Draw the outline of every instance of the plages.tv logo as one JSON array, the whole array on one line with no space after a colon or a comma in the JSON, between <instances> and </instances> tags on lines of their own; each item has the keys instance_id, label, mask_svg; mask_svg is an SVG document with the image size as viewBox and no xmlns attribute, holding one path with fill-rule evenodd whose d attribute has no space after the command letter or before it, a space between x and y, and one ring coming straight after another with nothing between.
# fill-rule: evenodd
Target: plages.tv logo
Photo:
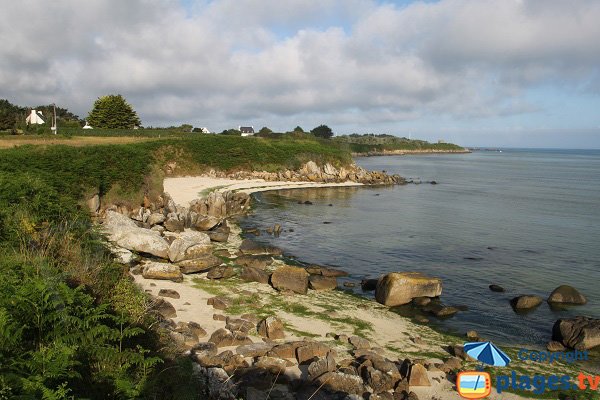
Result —
<instances>
[{"instance_id":1,"label":"plages.tv logo","mask_svg":"<svg viewBox=\"0 0 600 400\"><path fill-rule=\"evenodd\" d=\"M471 357L481 362L480 371L468 371L460 372L457 377L456 384L457 390L460 396L466 399L482 399L490 395L491 391L491 378L488 372L483 372L483 365L486 364L493 366L507 366L511 360L504 352L490 342L470 342L464 344L464 351Z\"/></svg>"}]
</instances>

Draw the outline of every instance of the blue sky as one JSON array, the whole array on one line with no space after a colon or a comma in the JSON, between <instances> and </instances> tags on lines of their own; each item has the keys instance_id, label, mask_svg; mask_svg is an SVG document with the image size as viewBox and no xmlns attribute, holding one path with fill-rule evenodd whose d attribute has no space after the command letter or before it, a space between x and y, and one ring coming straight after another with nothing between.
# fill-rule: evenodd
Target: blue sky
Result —
<instances>
[{"instance_id":1,"label":"blue sky","mask_svg":"<svg viewBox=\"0 0 600 400\"><path fill-rule=\"evenodd\" d=\"M85 117L97 96L120 92L132 103L146 126L164 126L188 123L218 131L240 125L267 126L276 130L288 130L298 125L308 129L323 123L332 127L336 133L388 133L432 140L443 139L469 146L505 146L600 148L600 15L600 2L589 0L443 0L430 2L358 0L127 0L52 1L51 6L40 0L30 0L5 7L0 19L0 95L17 104L28 105L56 102ZM62 21L58 26L45 21Z\"/></svg>"}]
</instances>

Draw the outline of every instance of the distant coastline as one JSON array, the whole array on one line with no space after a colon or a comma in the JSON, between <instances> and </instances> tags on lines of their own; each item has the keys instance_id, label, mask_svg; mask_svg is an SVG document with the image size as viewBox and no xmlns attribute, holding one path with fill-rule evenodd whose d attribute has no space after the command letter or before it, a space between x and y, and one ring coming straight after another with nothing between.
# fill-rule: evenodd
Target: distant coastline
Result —
<instances>
[{"instance_id":1,"label":"distant coastline","mask_svg":"<svg viewBox=\"0 0 600 400\"><path fill-rule=\"evenodd\" d=\"M462 154L471 153L471 149L459 149L455 150L443 149L429 149L409 150L405 150L399 149L397 150L383 150L371 151L364 153L353 152L351 156L356 157L384 156L412 155L439 154Z\"/></svg>"}]
</instances>

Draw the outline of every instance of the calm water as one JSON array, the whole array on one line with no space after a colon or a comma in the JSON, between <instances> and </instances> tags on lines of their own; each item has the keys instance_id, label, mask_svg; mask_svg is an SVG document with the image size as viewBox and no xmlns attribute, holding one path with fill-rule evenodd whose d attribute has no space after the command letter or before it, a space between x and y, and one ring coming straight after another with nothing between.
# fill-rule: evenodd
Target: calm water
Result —
<instances>
[{"instance_id":1,"label":"calm water","mask_svg":"<svg viewBox=\"0 0 600 400\"><path fill-rule=\"evenodd\" d=\"M384 170L407 177L438 181L438 185L423 184L392 187L294 190L257 194L255 213L245 220L244 225L264 227L280 222L286 231L278 239L263 235L258 239L271 242L302 261L339 266L351 274L350 280L358 282L365 277L375 277L391 271L419 271L442 278L444 286L442 300L447 305L465 305L469 309L437 324L460 333L473 328L487 338L503 343L520 344L542 344L549 340L553 323L557 318L577 315L600 316L600 151L542 150L505 150L501 152L480 152L464 155L401 156L359 158L356 163L370 170ZM515 314L507 301L518 294L536 294L545 298L559 284L572 284L588 297L588 304L559 311L551 310L545 302L534 311L523 315ZM507 288L507 293L493 293L487 288L492 282ZM314 205L298 205L299 200L311 200ZM355 291L361 293L360 285Z\"/></svg>"}]
</instances>

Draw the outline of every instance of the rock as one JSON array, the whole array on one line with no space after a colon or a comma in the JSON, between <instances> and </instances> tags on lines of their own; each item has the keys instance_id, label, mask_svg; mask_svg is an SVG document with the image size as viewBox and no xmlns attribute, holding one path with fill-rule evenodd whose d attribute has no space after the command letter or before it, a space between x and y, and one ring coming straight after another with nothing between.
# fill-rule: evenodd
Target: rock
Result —
<instances>
[{"instance_id":1,"label":"rock","mask_svg":"<svg viewBox=\"0 0 600 400\"><path fill-rule=\"evenodd\" d=\"M376 289L377 285L378 279L363 279L361 282L361 287L363 291L372 291Z\"/></svg>"},{"instance_id":2,"label":"rock","mask_svg":"<svg viewBox=\"0 0 600 400\"><path fill-rule=\"evenodd\" d=\"M270 275L269 273L261 269L253 267L243 267L242 272L240 276L244 281L251 282L257 282L265 284L269 284Z\"/></svg>"},{"instance_id":3,"label":"rock","mask_svg":"<svg viewBox=\"0 0 600 400\"><path fill-rule=\"evenodd\" d=\"M236 352L244 357L252 357L252 358L264 356L274 347L274 343L257 342L259 343L254 343L246 345L239 346L236 348Z\"/></svg>"},{"instance_id":4,"label":"rock","mask_svg":"<svg viewBox=\"0 0 600 400\"><path fill-rule=\"evenodd\" d=\"M215 344L210 342L202 342L204 343L199 343L194 346L191 350L190 353L193 355L216 355L218 350Z\"/></svg>"},{"instance_id":5,"label":"rock","mask_svg":"<svg viewBox=\"0 0 600 400\"><path fill-rule=\"evenodd\" d=\"M305 345L305 341L297 341L295 342L290 342L277 345L270 351L267 354L267 356L283 358L288 359L296 359L296 352L298 348Z\"/></svg>"},{"instance_id":6,"label":"rock","mask_svg":"<svg viewBox=\"0 0 600 400\"><path fill-rule=\"evenodd\" d=\"M321 267L321 275L325 276L326 277L347 277L349 274L345 271L337 269L326 267Z\"/></svg>"},{"instance_id":7,"label":"rock","mask_svg":"<svg viewBox=\"0 0 600 400\"><path fill-rule=\"evenodd\" d=\"M343 283L343 286L349 288L353 288L357 285L353 282L349 282L347 281Z\"/></svg>"},{"instance_id":8,"label":"rock","mask_svg":"<svg viewBox=\"0 0 600 400\"><path fill-rule=\"evenodd\" d=\"M225 370L221 368L206 368L204 374L206 377L206 386L208 390L208 399L231 400L237 399L238 390L236 385L229 377L229 376Z\"/></svg>"},{"instance_id":9,"label":"rock","mask_svg":"<svg viewBox=\"0 0 600 400\"><path fill-rule=\"evenodd\" d=\"M177 317L176 309L174 308L172 304L165 300L161 298L154 298L151 308L167 319Z\"/></svg>"},{"instance_id":10,"label":"rock","mask_svg":"<svg viewBox=\"0 0 600 400\"><path fill-rule=\"evenodd\" d=\"M150 226L153 226L158 224L162 224L165 220L166 219L163 213L152 213L148 218L146 223Z\"/></svg>"},{"instance_id":11,"label":"rock","mask_svg":"<svg viewBox=\"0 0 600 400\"><path fill-rule=\"evenodd\" d=\"M205 234L200 232L188 231L190 230L180 233L179 237L172 242L168 250L168 257L173 262L177 262L202 257L211 252L212 248L210 244L210 238Z\"/></svg>"},{"instance_id":12,"label":"rock","mask_svg":"<svg viewBox=\"0 0 600 400\"><path fill-rule=\"evenodd\" d=\"M600 319L590 318L588 317L579 316L569 319L560 319L556 321L553 327L553 334L552 339L560 342L567 347L579 350L588 350L600 345Z\"/></svg>"},{"instance_id":13,"label":"rock","mask_svg":"<svg viewBox=\"0 0 600 400\"><path fill-rule=\"evenodd\" d=\"M546 347L548 351L553 352L562 352L566 350L566 348L561 342L555 341L549 341Z\"/></svg>"},{"instance_id":14,"label":"rock","mask_svg":"<svg viewBox=\"0 0 600 400\"><path fill-rule=\"evenodd\" d=\"M510 302L512 307L517 310L530 309L534 308L538 306L542 303L543 299L541 297L534 295L522 295L512 299Z\"/></svg>"},{"instance_id":15,"label":"rock","mask_svg":"<svg viewBox=\"0 0 600 400\"><path fill-rule=\"evenodd\" d=\"M335 277L328 277L320 275L311 275L309 278L309 285L311 289L316 290L332 290L337 288L337 281Z\"/></svg>"},{"instance_id":16,"label":"rock","mask_svg":"<svg viewBox=\"0 0 600 400\"><path fill-rule=\"evenodd\" d=\"M214 309L225 310L232 305L232 301L228 298L221 296L215 296L217 297L210 298L208 299L207 304L208 305L212 305Z\"/></svg>"},{"instance_id":17,"label":"rock","mask_svg":"<svg viewBox=\"0 0 600 400\"><path fill-rule=\"evenodd\" d=\"M441 295L442 291L442 281L438 278L429 277L423 274L416 272L394 272L386 275L379 280L376 289L375 297L378 302L387 306L396 306L406 304L412 301L413 298L425 296L428 297L436 297Z\"/></svg>"},{"instance_id":18,"label":"rock","mask_svg":"<svg viewBox=\"0 0 600 400\"><path fill-rule=\"evenodd\" d=\"M466 332L466 336L469 341L473 342L478 341L479 337L477 332L474 330L470 330Z\"/></svg>"},{"instance_id":19,"label":"rock","mask_svg":"<svg viewBox=\"0 0 600 400\"><path fill-rule=\"evenodd\" d=\"M158 296L165 297L173 298L178 299L180 298L180 294L176 291L172 289L160 289Z\"/></svg>"},{"instance_id":20,"label":"rock","mask_svg":"<svg viewBox=\"0 0 600 400\"><path fill-rule=\"evenodd\" d=\"M351 336L348 340L350 344L351 344L355 347L354 348L358 350L363 349L370 349L370 345L369 341L365 339L358 336Z\"/></svg>"},{"instance_id":21,"label":"rock","mask_svg":"<svg viewBox=\"0 0 600 400\"><path fill-rule=\"evenodd\" d=\"M273 263L273 258L269 255L260 255L256 256L250 255L241 255L234 260L237 265L251 267L260 269L264 269Z\"/></svg>"},{"instance_id":22,"label":"rock","mask_svg":"<svg viewBox=\"0 0 600 400\"><path fill-rule=\"evenodd\" d=\"M296 349L296 357L299 364L305 363L311 360L316 357L325 357L331 350L328 346L319 342L304 342L304 344Z\"/></svg>"},{"instance_id":23,"label":"rock","mask_svg":"<svg viewBox=\"0 0 600 400\"><path fill-rule=\"evenodd\" d=\"M227 317L221 314L213 314L213 320L220 321L226 321L227 319Z\"/></svg>"},{"instance_id":24,"label":"rock","mask_svg":"<svg viewBox=\"0 0 600 400\"><path fill-rule=\"evenodd\" d=\"M282 339L285 337L284 330L284 326L282 321L275 317L271 316L266 318L259 322L258 327L258 332L260 336L273 340L278 339Z\"/></svg>"},{"instance_id":25,"label":"rock","mask_svg":"<svg viewBox=\"0 0 600 400\"><path fill-rule=\"evenodd\" d=\"M246 335L239 332L232 332L227 329L221 328L213 332L213 333L208 341L214 343L218 347L238 346L243 345L252 344L252 342Z\"/></svg>"},{"instance_id":26,"label":"rock","mask_svg":"<svg viewBox=\"0 0 600 400\"><path fill-rule=\"evenodd\" d=\"M422 307L426 306L431 302L431 298L427 297L417 297L412 300L412 302L413 304L418 307Z\"/></svg>"},{"instance_id":27,"label":"rock","mask_svg":"<svg viewBox=\"0 0 600 400\"><path fill-rule=\"evenodd\" d=\"M395 383L392 377L370 366L366 366L361 368L362 372L361 374L365 382L376 394L380 393L385 392L394 388Z\"/></svg>"},{"instance_id":28,"label":"rock","mask_svg":"<svg viewBox=\"0 0 600 400\"><path fill-rule=\"evenodd\" d=\"M233 332L237 331L247 333L252 330L256 330L256 325L249 321L239 318L227 318L226 322L226 326L225 328Z\"/></svg>"},{"instance_id":29,"label":"rock","mask_svg":"<svg viewBox=\"0 0 600 400\"><path fill-rule=\"evenodd\" d=\"M453 371L458 370L462 368L462 360L458 357L452 357L442 363L439 367L440 370L446 373Z\"/></svg>"},{"instance_id":30,"label":"rock","mask_svg":"<svg viewBox=\"0 0 600 400\"><path fill-rule=\"evenodd\" d=\"M450 346L450 354L461 359L465 360L467 357L466 353L464 351L464 347L461 345L454 345Z\"/></svg>"},{"instance_id":31,"label":"rock","mask_svg":"<svg viewBox=\"0 0 600 400\"><path fill-rule=\"evenodd\" d=\"M426 368L422 365L417 363L412 365L410 369L409 382L409 387L418 386L431 386L431 384L427 372Z\"/></svg>"},{"instance_id":32,"label":"rock","mask_svg":"<svg viewBox=\"0 0 600 400\"><path fill-rule=\"evenodd\" d=\"M108 240L125 249L141 253L149 254L161 258L167 258L168 254L169 246L160 233L139 227L129 218L119 213L107 210L102 229L108 235Z\"/></svg>"},{"instance_id":33,"label":"rock","mask_svg":"<svg viewBox=\"0 0 600 400\"><path fill-rule=\"evenodd\" d=\"M554 303L573 304L582 305L587 303L586 297L581 294L578 290L571 286L567 285L561 285L552 291L550 295L547 300L550 303Z\"/></svg>"},{"instance_id":34,"label":"rock","mask_svg":"<svg viewBox=\"0 0 600 400\"><path fill-rule=\"evenodd\" d=\"M187 324L188 329L199 338L201 338L207 336L207 333L198 323L191 321Z\"/></svg>"},{"instance_id":35,"label":"rock","mask_svg":"<svg viewBox=\"0 0 600 400\"><path fill-rule=\"evenodd\" d=\"M170 217L172 218L168 218L164 221L164 225L165 229L171 232L183 232L185 227L184 223L185 222L180 220L175 217Z\"/></svg>"},{"instance_id":36,"label":"rock","mask_svg":"<svg viewBox=\"0 0 600 400\"><path fill-rule=\"evenodd\" d=\"M221 219L213 216L209 216L205 217L201 217L196 220L193 224L192 227L200 231L208 231L212 229L221 223Z\"/></svg>"},{"instance_id":37,"label":"rock","mask_svg":"<svg viewBox=\"0 0 600 400\"><path fill-rule=\"evenodd\" d=\"M308 289L308 278L309 274L302 268L284 265L273 272L271 276L271 283L273 287L279 290L289 290L301 294L306 294Z\"/></svg>"},{"instance_id":38,"label":"rock","mask_svg":"<svg viewBox=\"0 0 600 400\"><path fill-rule=\"evenodd\" d=\"M183 274L190 274L205 271L222 264L222 260L220 258L210 254L207 254L200 257L188 260L181 261L176 264L180 269Z\"/></svg>"},{"instance_id":39,"label":"rock","mask_svg":"<svg viewBox=\"0 0 600 400\"><path fill-rule=\"evenodd\" d=\"M229 237L229 233L228 232L220 231L209 231L207 233L211 241L215 242L219 242L223 243L228 241Z\"/></svg>"},{"instance_id":40,"label":"rock","mask_svg":"<svg viewBox=\"0 0 600 400\"><path fill-rule=\"evenodd\" d=\"M183 282L183 276L178 266L172 264L156 262L148 262L144 264L142 272L142 276L146 279L169 280L176 282Z\"/></svg>"},{"instance_id":41,"label":"rock","mask_svg":"<svg viewBox=\"0 0 600 400\"><path fill-rule=\"evenodd\" d=\"M489 284L489 289L494 292L505 292L505 289L501 286L495 284L491 284L490 286Z\"/></svg>"},{"instance_id":42,"label":"rock","mask_svg":"<svg viewBox=\"0 0 600 400\"><path fill-rule=\"evenodd\" d=\"M87 205L91 213L96 214L100 209L100 198L98 194L96 194L89 199L88 198Z\"/></svg>"},{"instance_id":43,"label":"rock","mask_svg":"<svg viewBox=\"0 0 600 400\"><path fill-rule=\"evenodd\" d=\"M327 372L319 377L316 381L320 384L327 390L333 392L341 392L358 395L362 395L365 390L362 379L359 376L347 374L339 372Z\"/></svg>"},{"instance_id":44,"label":"rock","mask_svg":"<svg viewBox=\"0 0 600 400\"><path fill-rule=\"evenodd\" d=\"M272 246L264 245L254 242L248 239L244 239L239 249L242 254L249 255L265 255L263 254L272 255L282 255L282 250Z\"/></svg>"},{"instance_id":45,"label":"rock","mask_svg":"<svg viewBox=\"0 0 600 400\"><path fill-rule=\"evenodd\" d=\"M274 223L273 230L274 234L277 236L281 233L282 229L281 225L277 223L275 225Z\"/></svg>"},{"instance_id":46,"label":"rock","mask_svg":"<svg viewBox=\"0 0 600 400\"><path fill-rule=\"evenodd\" d=\"M334 357L330 354L323 358L319 358L316 360L309 364L307 371L308 371L308 376L310 380L314 380L326 373L335 371L336 367L336 363Z\"/></svg>"},{"instance_id":47,"label":"rock","mask_svg":"<svg viewBox=\"0 0 600 400\"><path fill-rule=\"evenodd\" d=\"M265 356L262 356L252 365L256 368L266 369L273 374L279 374L284 373L289 364L283 359Z\"/></svg>"},{"instance_id":48,"label":"rock","mask_svg":"<svg viewBox=\"0 0 600 400\"><path fill-rule=\"evenodd\" d=\"M226 279L231 277L235 275L235 273L234 269L230 266L222 265L224 266L218 266L213 268L208 272L207 277L209 279Z\"/></svg>"},{"instance_id":49,"label":"rock","mask_svg":"<svg viewBox=\"0 0 600 400\"><path fill-rule=\"evenodd\" d=\"M423 308L423 310L432 314L439 318L446 318L452 316L461 310L456 307L450 306L446 306L442 304L436 303L431 303Z\"/></svg>"},{"instance_id":50,"label":"rock","mask_svg":"<svg viewBox=\"0 0 600 400\"><path fill-rule=\"evenodd\" d=\"M114 261L120 264L124 265L128 265L130 266L134 264L139 261L140 257L128 250L108 243L109 252L110 251L114 258Z\"/></svg>"}]
</instances>

